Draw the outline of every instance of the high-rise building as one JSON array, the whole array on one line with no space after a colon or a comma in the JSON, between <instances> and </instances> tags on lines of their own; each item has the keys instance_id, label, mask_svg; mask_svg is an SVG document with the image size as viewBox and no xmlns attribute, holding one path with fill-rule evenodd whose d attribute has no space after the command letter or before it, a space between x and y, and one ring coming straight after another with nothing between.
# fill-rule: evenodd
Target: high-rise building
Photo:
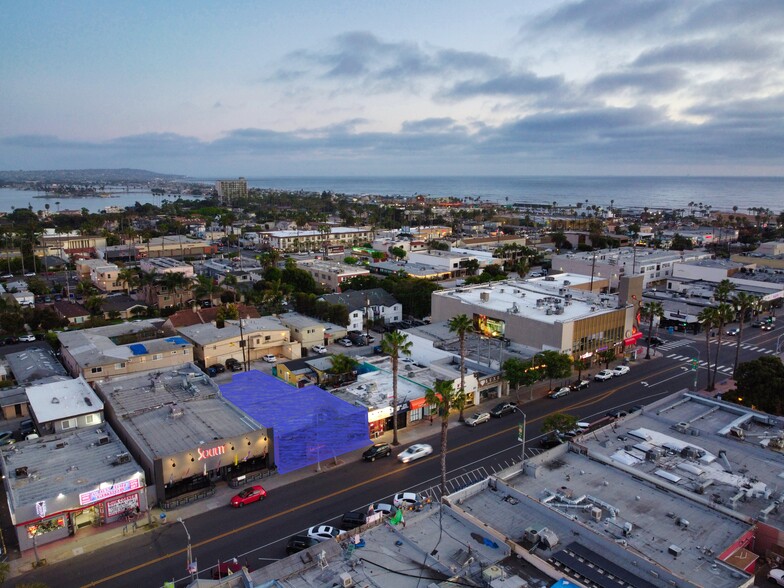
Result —
<instances>
[{"instance_id":1,"label":"high-rise building","mask_svg":"<svg viewBox=\"0 0 784 588\"><path fill-rule=\"evenodd\" d=\"M248 193L247 188L247 181L243 176L235 180L218 180L215 184L216 190L220 198L221 203L225 203L230 205L233 199L242 198L247 197Z\"/></svg>"}]
</instances>

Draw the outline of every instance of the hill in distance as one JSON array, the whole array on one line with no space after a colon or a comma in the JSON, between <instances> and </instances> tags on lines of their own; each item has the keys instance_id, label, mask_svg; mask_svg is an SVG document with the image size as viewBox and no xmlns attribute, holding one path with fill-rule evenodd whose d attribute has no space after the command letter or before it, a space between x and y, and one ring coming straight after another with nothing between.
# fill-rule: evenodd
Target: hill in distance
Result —
<instances>
[{"instance_id":1,"label":"hill in distance","mask_svg":"<svg viewBox=\"0 0 784 588\"><path fill-rule=\"evenodd\" d=\"M158 181L171 181L185 179L184 175L165 174L139 169L121 168L119 169L87 169L65 170L30 170L0 171L0 182L9 183L39 182L48 183L81 184L91 183L100 184L148 183Z\"/></svg>"}]
</instances>

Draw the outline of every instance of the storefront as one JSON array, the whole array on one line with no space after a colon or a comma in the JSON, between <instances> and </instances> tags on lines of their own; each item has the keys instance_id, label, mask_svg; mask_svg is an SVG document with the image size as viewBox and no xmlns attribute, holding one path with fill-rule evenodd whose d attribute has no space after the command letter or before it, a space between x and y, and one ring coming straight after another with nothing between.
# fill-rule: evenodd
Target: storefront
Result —
<instances>
[{"instance_id":1,"label":"storefront","mask_svg":"<svg viewBox=\"0 0 784 588\"><path fill-rule=\"evenodd\" d=\"M392 411L392 407L385 407L368 411L369 435L371 439L375 439L381 436L386 430L386 422L389 417L391 420Z\"/></svg>"}]
</instances>

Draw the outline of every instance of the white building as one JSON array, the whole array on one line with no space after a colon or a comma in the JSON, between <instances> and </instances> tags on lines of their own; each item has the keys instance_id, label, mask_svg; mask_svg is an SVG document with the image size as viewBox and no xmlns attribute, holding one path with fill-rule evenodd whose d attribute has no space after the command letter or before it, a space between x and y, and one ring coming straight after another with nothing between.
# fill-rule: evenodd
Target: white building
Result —
<instances>
[{"instance_id":1,"label":"white building","mask_svg":"<svg viewBox=\"0 0 784 588\"><path fill-rule=\"evenodd\" d=\"M356 291L350 290L346 292L324 295L321 299L332 304L342 304L347 307L349 315L349 324L345 326L349 331L353 330L360 331L365 330L366 320L371 321L382 320L386 323L402 321L402 305L390 294L381 288L375 288L362 291Z\"/></svg>"}]
</instances>

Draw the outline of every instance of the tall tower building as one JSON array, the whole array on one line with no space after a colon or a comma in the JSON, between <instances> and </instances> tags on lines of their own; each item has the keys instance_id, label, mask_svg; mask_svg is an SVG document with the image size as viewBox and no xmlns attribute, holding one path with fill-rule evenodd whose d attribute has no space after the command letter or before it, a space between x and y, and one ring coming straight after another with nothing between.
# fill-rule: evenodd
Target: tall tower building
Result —
<instances>
[{"instance_id":1,"label":"tall tower building","mask_svg":"<svg viewBox=\"0 0 784 588\"><path fill-rule=\"evenodd\" d=\"M226 204L231 205L232 199L242 198L247 197L248 193L247 186L247 181L243 176L235 180L220 180L216 181L215 186L221 202Z\"/></svg>"}]
</instances>

